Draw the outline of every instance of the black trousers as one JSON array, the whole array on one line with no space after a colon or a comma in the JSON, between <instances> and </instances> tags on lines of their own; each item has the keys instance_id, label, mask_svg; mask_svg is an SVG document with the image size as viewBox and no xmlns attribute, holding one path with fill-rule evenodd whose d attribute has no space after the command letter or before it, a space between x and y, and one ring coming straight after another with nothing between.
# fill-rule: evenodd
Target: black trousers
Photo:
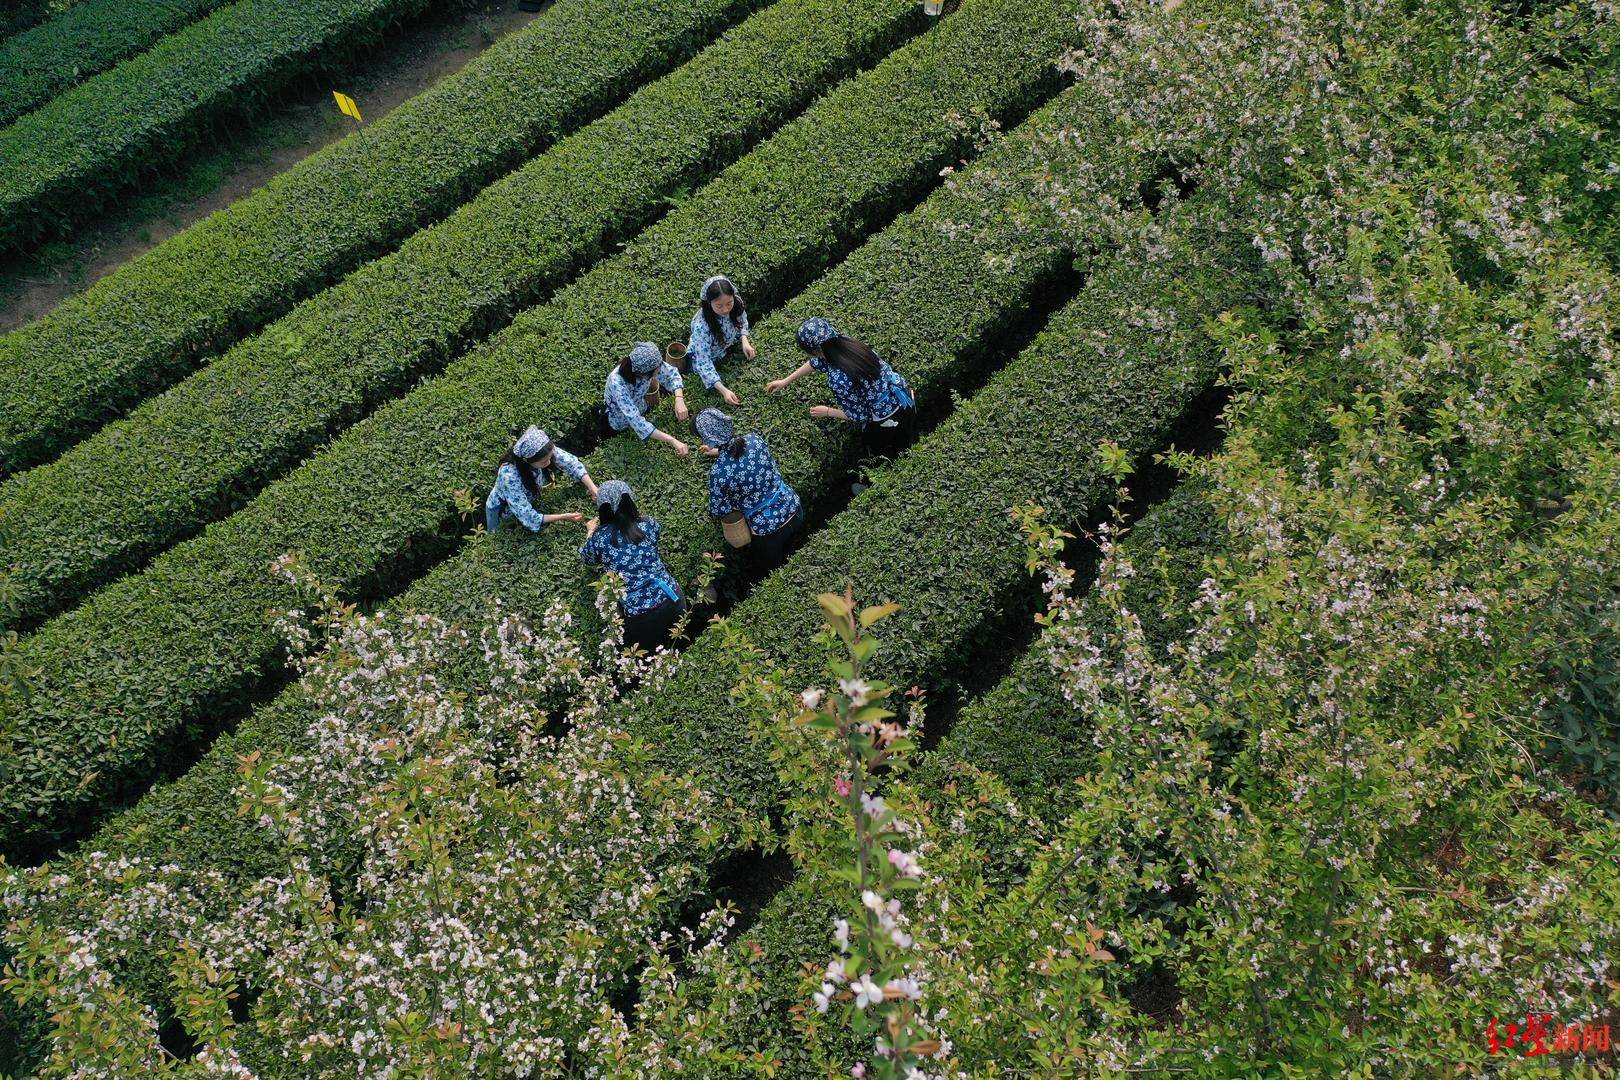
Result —
<instances>
[{"instance_id":1,"label":"black trousers","mask_svg":"<svg viewBox=\"0 0 1620 1080\"><path fill-rule=\"evenodd\" d=\"M677 590L677 600L667 600L656 607L636 615L626 616L624 620L625 642L627 646L637 645L650 652L668 643L671 630L686 610L686 599L683 592Z\"/></svg>"},{"instance_id":2,"label":"black trousers","mask_svg":"<svg viewBox=\"0 0 1620 1080\"><path fill-rule=\"evenodd\" d=\"M884 427L877 423L869 423L862 426L862 439L868 456L893 457L908 444L915 429L916 414L914 406L908 406L893 414L894 426Z\"/></svg>"},{"instance_id":3,"label":"black trousers","mask_svg":"<svg viewBox=\"0 0 1620 1080\"><path fill-rule=\"evenodd\" d=\"M806 514L802 501L800 507L791 518L776 530L768 534L754 536L745 549L749 561L754 568L764 569L774 567L782 561L791 542L803 530L806 520Z\"/></svg>"}]
</instances>

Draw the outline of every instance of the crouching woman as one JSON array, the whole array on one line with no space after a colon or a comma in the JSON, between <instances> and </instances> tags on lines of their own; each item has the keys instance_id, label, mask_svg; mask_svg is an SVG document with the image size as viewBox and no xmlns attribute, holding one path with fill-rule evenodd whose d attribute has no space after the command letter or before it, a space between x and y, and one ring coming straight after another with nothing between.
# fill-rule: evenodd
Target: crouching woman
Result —
<instances>
[{"instance_id":1,"label":"crouching woman","mask_svg":"<svg viewBox=\"0 0 1620 1080\"><path fill-rule=\"evenodd\" d=\"M584 516L578 513L544 514L536 505L539 493L559 472L584 485L593 498L597 489L581 460L553 443L542 429L531 425L520 434L499 465L494 485L486 500L486 529L492 534L506 518L515 518L530 530L538 532L544 525L554 522L580 522Z\"/></svg>"},{"instance_id":2,"label":"crouching woman","mask_svg":"<svg viewBox=\"0 0 1620 1080\"><path fill-rule=\"evenodd\" d=\"M716 459L710 471L709 512L718 519L736 511L742 513L752 536L746 549L756 565L773 566L781 560L789 543L804 528L805 514L800 497L782 477L763 438L754 432L739 436L731 417L712 407L698 414L694 425L705 446L705 453Z\"/></svg>"},{"instance_id":3,"label":"crouching woman","mask_svg":"<svg viewBox=\"0 0 1620 1080\"><path fill-rule=\"evenodd\" d=\"M595 499L599 515L587 524L587 537L580 550L580 558L587 566L604 568L617 574L624 582L626 592L621 603L626 644L652 651L669 641L670 633L686 609L686 601L676 581L665 566L657 549L663 528L657 520L640 514L628 483L612 479L599 486Z\"/></svg>"}]
</instances>

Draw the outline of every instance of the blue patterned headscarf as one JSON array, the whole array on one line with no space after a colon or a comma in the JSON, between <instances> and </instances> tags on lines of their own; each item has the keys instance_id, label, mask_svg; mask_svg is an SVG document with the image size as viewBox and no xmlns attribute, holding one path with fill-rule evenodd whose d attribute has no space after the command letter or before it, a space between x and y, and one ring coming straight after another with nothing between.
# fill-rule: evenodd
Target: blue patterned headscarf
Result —
<instances>
[{"instance_id":1,"label":"blue patterned headscarf","mask_svg":"<svg viewBox=\"0 0 1620 1080\"><path fill-rule=\"evenodd\" d=\"M700 289L699 302L709 302L708 294L711 287L717 283L724 282L732 287L733 293L741 293L729 279L723 275L715 275L706 279Z\"/></svg>"},{"instance_id":2,"label":"blue patterned headscarf","mask_svg":"<svg viewBox=\"0 0 1620 1080\"><path fill-rule=\"evenodd\" d=\"M616 511L621 500L626 496L631 494L631 488L625 481L614 479L605 482L598 486L595 502L598 508L606 508L612 511Z\"/></svg>"},{"instance_id":3,"label":"blue patterned headscarf","mask_svg":"<svg viewBox=\"0 0 1620 1080\"><path fill-rule=\"evenodd\" d=\"M735 436L735 426L733 420L719 409L710 407L700 412L694 421L694 427L705 445L718 449L731 441Z\"/></svg>"},{"instance_id":4,"label":"blue patterned headscarf","mask_svg":"<svg viewBox=\"0 0 1620 1080\"><path fill-rule=\"evenodd\" d=\"M839 336L837 330L830 321L822 317L813 317L804 321L797 330L796 339L799 346L807 353L819 349L834 337Z\"/></svg>"},{"instance_id":5,"label":"blue patterned headscarf","mask_svg":"<svg viewBox=\"0 0 1620 1080\"><path fill-rule=\"evenodd\" d=\"M549 438L543 430L534 425L530 425L519 435L512 448L514 454L518 457L526 460L530 460L543 454L551 445Z\"/></svg>"},{"instance_id":6,"label":"blue patterned headscarf","mask_svg":"<svg viewBox=\"0 0 1620 1080\"><path fill-rule=\"evenodd\" d=\"M651 342L643 341L636 343L629 356L631 369L635 373L643 375L650 374L658 369L663 360L663 352L657 345Z\"/></svg>"}]
</instances>

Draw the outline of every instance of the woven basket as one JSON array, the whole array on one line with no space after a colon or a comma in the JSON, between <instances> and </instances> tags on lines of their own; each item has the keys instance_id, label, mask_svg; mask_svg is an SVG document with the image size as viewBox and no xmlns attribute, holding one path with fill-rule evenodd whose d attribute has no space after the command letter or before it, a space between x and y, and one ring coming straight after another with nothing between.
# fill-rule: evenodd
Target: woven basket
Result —
<instances>
[{"instance_id":1,"label":"woven basket","mask_svg":"<svg viewBox=\"0 0 1620 1080\"><path fill-rule=\"evenodd\" d=\"M665 360L683 374L687 372L689 364L688 355L688 348L685 342L676 341L669 344L666 349Z\"/></svg>"},{"instance_id":2,"label":"woven basket","mask_svg":"<svg viewBox=\"0 0 1620 1080\"><path fill-rule=\"evenodd\" d=\"M740 549L748 545L752 538L752 534L744 514L741 510L734 510L720 518L721 526L724 537L729 546Z\"/></svg>"}]
</instances>

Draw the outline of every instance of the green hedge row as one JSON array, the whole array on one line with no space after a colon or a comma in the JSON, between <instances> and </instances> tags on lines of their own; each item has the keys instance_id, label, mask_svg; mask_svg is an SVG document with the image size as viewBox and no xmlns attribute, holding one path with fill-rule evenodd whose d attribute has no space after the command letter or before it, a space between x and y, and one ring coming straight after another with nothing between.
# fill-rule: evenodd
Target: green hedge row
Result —
<instances>
[{"instance_id":1,"label":"green hedge row","mask_svg":"<svg viewBox=\"0 0 1620 1080\"><path fill-rule=\"evenodd\" d=\"M1075 707L1065 700L1046 652L1034 645L1020 656L1006 676L960 713L951 730L921 767L922 782L937 788L964 764L999 775L1029 812L1056 821L1074 809L1075 778L1084 772L1090 749L1089 731ZM1179 485L1165 502L1148 511L1122 543L1138 565L1139 572L1125 583L1125 602L1142 617L1149 642L1161 649L1190 629L1189 605L1198 594L1205 559L1218 553L1223 530L1195 481Z\"/></svg>"},{"instance_id":2,"label":"green hedge row","mask_svg":"<svg viewBox=\"0 0 1620 1080\"><path fill-rule=\"evenodd\" d=\"M1045 108L978 164L961 174L959 188L937 191L924 205L874 237L780 311L755 326L762 357L739 387L760 381L774 358L792 354L791 334L804 313L830 311L868 337L904 370L927 404L944 405L959 374L992 362L1011 327L1023 320L1033 298L1070 276L1068 257L1048 236L1017 223L1003 189L994 187L982 202L975 186L985 174L1004 177L1030 165L1030 149L1068 120L1106 139L1107 120L1081 108L1087 103L1072 93ZM235 815L238 754L296 752L309 717L296 685L213 744L207 754L177 782L156 788L86 843L92 849L250 877L272 872L277 853ZM573 552L582 535L577 527L555 526L535 536L511 527L472 540L466 550L409 589L399 602L476 625L488 618L490 597L499 597L518 610L533 610L536 596L573 596L578 614L586 614L588 582ZM689 581L718 537L706 514L705 466L620 439L609 441L584 460L597 476L633 474L643 498L667 526L664 555L679 577ZM789 478L813 506L830 494L856 450L848 432L831 427L826 438L804 421L803 410L817 392L801 383L796 392L774 398L751 392L737 413L750 428L765 433ZM1012 260L1009 273L985 271L984 240ZM563 487L547 498L552 509L580 504L579 489ZM164 973L156 968L140 981L153 993L162 992ZM981 220L991 232L965 234L949 226Z\"/></svg>"},{"instance_id":3,"label":"green hedge row","mask_svg":"<svg viewBox=\"0 0 1620 1080\"><path fill-rule=\"evenodd\" d=\"M61 234L158 161L184 153L207 125L250 110L298 77L324 72L392 26L421 14L431 0L333 0L315 5L299 0L245 0L224 8L159 42L153 49L75 87L0 132L0 253L23 248L45 237Z\"/></svg>"},{"instance_id":4,"label":"green hedge row","mask_svg":"<svg viewBox=\"0 0 1620 1080\"><path fill-rule=\"evenodd\" d=\"M972 147L974 132L958 119L981 107L994 118L1021 116L1058 83L1052 58L1071 45L1077 28L1072 11L1058 0L970 0L927 39L902 48L869 73L835 91L648 231L622 255L601 265L409 397L387 405L234 516L156 559L146 571L110 585L24 642L18 660L42 672L0 760L13 779L0 797L0 826L12 851L39 850L110 797L148 780L169 745L216 729L218 713L250 700L282 655L263 612L286 596L264 571L269 559L298 548L314 572L347 592L391 589L430 555L453 545L460 527L452 493L484 485L511 426L532 419L583 450L594 432L606 368L639 336L665 341L685 332L697 282L722 266L762 310L823 269L894 211L914 200L944 165Z\"/></svg>"},{"instance_id":5,"label":"green hedge row","mask_svg":"<svg viewBox=\"0 0 1620 1080\"><path fill-rule=\"evenodd\" d=\"M979 237L946 229L976 214L967 194L987 171L1014 172L1038 136L1077 114L1078 97L1071 92L1033 117L1006 143L963 174L959 190L938 190L924 205L896 222L755 328L761 356L735 384L746 397L733 413L746 428L764 434L785 474L812 507L834 493L857 449L849 430L807 423L803 409L825 392L805 383L779 397L751 391L783 356L793 356L792 332L807 313L831 311L895 362L924 398L925 409L949 403L948 390L963 373L982 365L1050 282L1067 278L1069 257L1044 234L1016 225L999 197L986 205L996 251L1016 257L1008 273L986 272ZM257 751L272 755L295 745L307 719L296 685L217 742L182 779L148 793L135 808L108 823L88 847L197 867L234 868L249 874L266 873L271 856L243 836L230 793L237 782L237 757ZM536 597L569 596L587 626L592 616L588 578L574 553L583 536L578 527L554 526L534 535L516 527L474 537L460 553L411 586L397 602L475 627L488 620L493 599L519 611L536 609ZM662 553L678 579L693 581L706 553L722 546L706 510L707 459L681 460L628 438L609 440L583 459L595 477L628 476L644 502L667 527ZM549 510L589 509L580 489L562 485L546 497ZM738 372L739 358L721 362L728 376ZM1097 117L1095 131L1106 131L1106 119ZM935 284L927 290L913 287L921 279Z\"/></svg>"},{"instance_id":6,"label":"green hedge row","mask_svg":"<svg viewBox=\"0 0 1620 1080\"><path fill-rule=\"evenodd\" d=\"M7 124L45 103L69 87L143 51L162 38L224 4L227 0L144 0L139 4L124 0L94 0L0 43L0 124Z\"/></svg>"},{"instance_id":7,"label":"green hedge row","mask_svg":"<svg viewBox=\"0 0 1620 1080\"><path fill-rule=\"evenodd\" d=\"M26 628L246 502L262 485L330 437L456 354L610 249L615 237L631 236L663 209L669 194L701 181L800 110L842 75L884 56L922 18L911 0L852 5L838 0L780 0L598 122L565 139L446 219L302 305L190 377L51 462L0 484L0 565L11 579L0 606L0 625Z\"/></svg>"},{"instance_id":8,"label":"green hedge row","mask_svg":"<svg viewBox=\"0 0 1620 1080\"><path fill-rule=\"evenodd\" d=\"M76 440L190 370L201 359L279 316L301 299L450 211L551 141L602 114L637 86L683 62L728 24L761 6L763 0L650 0L633 6L611 0L559 0L526 28L503 38L462 68L367 127L363 137L348 137L314 154L252 194L165 242L26 327L0 338L0 475L48 460Z\"/></svg>"}]
</instances>

